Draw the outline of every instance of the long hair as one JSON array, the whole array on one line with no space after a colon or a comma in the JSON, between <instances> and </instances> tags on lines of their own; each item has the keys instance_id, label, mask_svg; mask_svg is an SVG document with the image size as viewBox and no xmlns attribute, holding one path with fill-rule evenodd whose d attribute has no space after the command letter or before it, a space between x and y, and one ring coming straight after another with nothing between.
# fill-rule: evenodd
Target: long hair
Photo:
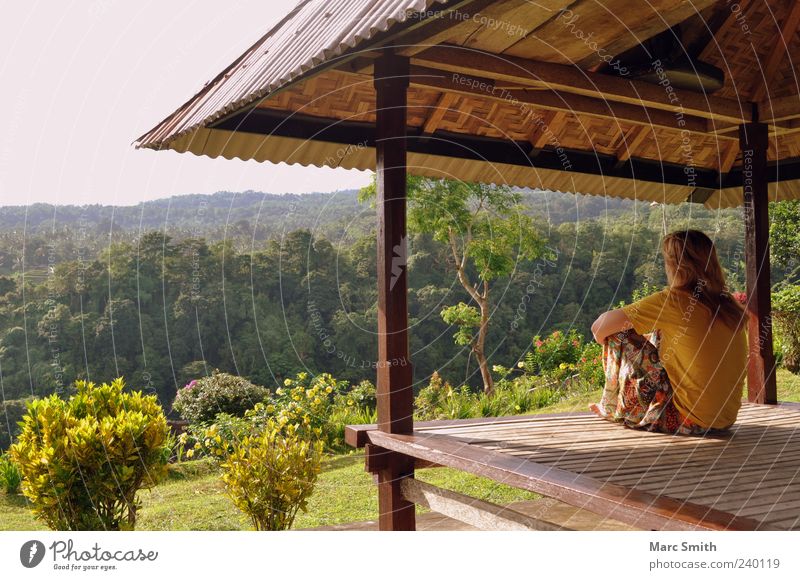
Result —
<instances>
[{"instance_id":1,"label":"long hair","mask_svg":"<svg viewBox=\"0 0 800 580\"><path fill-rule=\"evenodd\" d=\"M711 239L701 231L690 229L671 233L665 236L662 242L662 250L670 288L684 291L693 296L710 310L711 314L735 331L739 330L747 318L746 309L727 292L724 273L718 259L715 247Z\"/></svg>"}]
</instances>

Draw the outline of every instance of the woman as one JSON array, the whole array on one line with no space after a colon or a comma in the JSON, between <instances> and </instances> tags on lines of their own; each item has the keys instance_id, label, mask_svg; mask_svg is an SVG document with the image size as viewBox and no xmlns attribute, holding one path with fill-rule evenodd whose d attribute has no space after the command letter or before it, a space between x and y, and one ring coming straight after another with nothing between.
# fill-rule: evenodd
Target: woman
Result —
<instances>
[{"instance_id":1,"label":"woman","mask_svg":"<svg viewBox=\"0 0 800 580\"><path fill-rule=\"evenodd\" d=\"M726 429L734 423L740 408L747 363L746 316L744 308L726 291L724 275L712 241L701 231L687 230L668 234L661 244L669 287L634 303L602 314L592 325L593 336L603 347L606 382L600 403L589 407L600 416L636 428L669 433L702 434L713 429Z\"/></svg>"}]
</instances>

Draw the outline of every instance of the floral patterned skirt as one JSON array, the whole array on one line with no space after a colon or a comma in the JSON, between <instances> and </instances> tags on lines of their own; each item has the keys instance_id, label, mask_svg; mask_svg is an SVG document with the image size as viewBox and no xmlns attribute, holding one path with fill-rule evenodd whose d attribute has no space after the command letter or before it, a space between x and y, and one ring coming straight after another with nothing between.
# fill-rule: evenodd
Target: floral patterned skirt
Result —
<instances>
[{"instance_id":1,"label":"floral patterned skirt","mask_svg":"<svg viewBox=\"0 0 800 580\"><path fill-rule=\"evenodd\" d=\"M657 348L660 338L659 331L645 337L630 330L611 335L606 340L603 347L604 368L606 380L600 403L594 407L595 412L603 418L623 424L627 427L674 434L700 435L709 431L684 417L674 404L672 387L667 374L660 361Z\"/></svg>"}]
</instances>

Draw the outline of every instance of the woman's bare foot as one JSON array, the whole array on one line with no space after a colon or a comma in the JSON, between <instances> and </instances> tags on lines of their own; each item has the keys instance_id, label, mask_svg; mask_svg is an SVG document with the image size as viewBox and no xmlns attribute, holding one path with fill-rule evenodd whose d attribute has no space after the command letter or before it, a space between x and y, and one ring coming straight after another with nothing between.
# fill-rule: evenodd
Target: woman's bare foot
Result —
<instances>
[{"instance_id":1,"label":"woman's bare foot","mask_svg":"<svg viewBox=\"0 0 800 580\"><path fill-rule=\"evenodd\" d=\"M602 418L606 418L606 415L600 408L597 403L593 403L589 405L589 410L596 414L598 416Z\"/></svg>"}]
</instances>

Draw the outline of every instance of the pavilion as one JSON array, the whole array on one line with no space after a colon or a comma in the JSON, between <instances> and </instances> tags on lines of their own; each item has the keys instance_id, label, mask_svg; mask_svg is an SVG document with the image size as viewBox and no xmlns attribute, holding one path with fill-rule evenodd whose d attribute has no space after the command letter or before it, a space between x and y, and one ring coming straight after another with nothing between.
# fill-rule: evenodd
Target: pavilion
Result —
<instances>
[{"instance_id":1,"label":"pavilion","mask_svg":"<svg viewBox=\"0 0 800 580\"><path fill-rule=\"evenodd\" d=\"M800 90L793 59L800 55L800 3L789 0L650 0L302 0L283 19L193 97L137 141L137 147L175 150L214 157L376 170L378 188L378 425L348 429L348 442L366 449L367 466L379 483L381 529L414 529L414 502L487 526L552 529L545 523L415 481L414 468L444 464L548 495L641 527L665 529L789 529L800 528L800 457L793 426L800 418L798 408L777 404L771 323L768 202L800 198ZM407 283L405 270L390 284L394 248L405 243L407 173L676 204L698 202L711 209L744 206L749 329L748 403L730 437L669 441L671 462L696 480L679 485L652 465L642 450L665 445L662 435L617 430L583 414L414 424L407 328ZM597 441L607 442L603 455L597 452Z\"/></svg>"}]
</instances>

